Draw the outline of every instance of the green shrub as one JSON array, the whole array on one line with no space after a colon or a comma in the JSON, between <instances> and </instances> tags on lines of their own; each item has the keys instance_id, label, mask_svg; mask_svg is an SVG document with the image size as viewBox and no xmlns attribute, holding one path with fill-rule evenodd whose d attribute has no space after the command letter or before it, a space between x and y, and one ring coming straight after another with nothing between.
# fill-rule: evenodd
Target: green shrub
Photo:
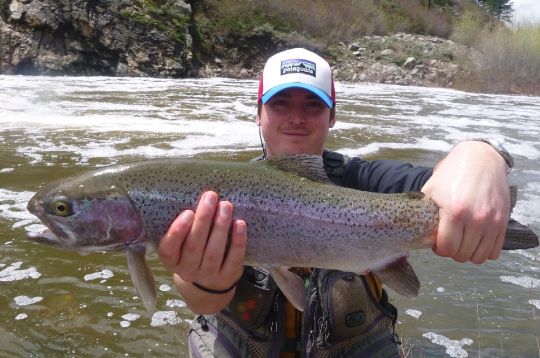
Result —
<instances>
[{"instance_id":1,"label":"green shrub","mask_svg":"<svg viewBox=\"0 0 540 358\"><path fill-rule=\"evenodd\" d=\"M459 87L467 89L488 92L508 92L517 93L540 94L540 25L526 25L513 30L501 24L492 31L484 30L476 47L478 51L478 56L470 65L469 71L471 75L467 81L463 80Z\"/></svg>"},{"instance_id":2,"label":"green shrub","mask_svg":"<svg viewBox=\"0 0 540 358\"><path fill-rule=\"evenodd\" d=\"M485 22L479 14L468 12L463 14L455 24L453 33L451 37L453 41L461 43L466 45L471 46L475 45L478 41L485 26Z\"/></svg>"}]
</instances>

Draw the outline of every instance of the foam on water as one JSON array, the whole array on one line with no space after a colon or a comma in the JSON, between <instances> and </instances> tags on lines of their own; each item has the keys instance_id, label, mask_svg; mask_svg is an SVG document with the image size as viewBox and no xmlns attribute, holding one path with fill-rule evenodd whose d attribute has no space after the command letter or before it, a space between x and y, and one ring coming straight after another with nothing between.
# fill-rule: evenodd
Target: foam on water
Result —
<instances>
[{"instance_id":1,"label":"foam on water","mask_svg":"<svg viewBox=\"0 0 540 358\"><path fill-rule=\"evenodd\" d=\"M39 221L35 216L31 214L25 209L28 202L35 193L27 191L19 192L0 188L0 219L16 222L11 226L15 228L35 223Z\"/></svg>"},{"instance_id":2,"label":"foam on water","mask_svg":"<svg viewBox=\"0 0 540 358\"><path fill-rule=\"evenodd\" d=\"M533 288L540 288L540 279L536 279L531 277L525 276L518 277L514 276L502 276L500 277L501 281L506 282L512 283L519 286L530 289Z\"/></svg>"},{"instance_id":3,"label":"foam on water","mask_svg":"<svg viewBox=\"0 0 540 358\"><path fill-rule=\"evenodd\" d=\"M122 318L127 321L133 322L140 318L141 316L141 315L133 313L130 313L122 315Z\"/></svg>"},{"instance_id":4,"label":"foam on water","mask_svg":"<svg viewBox=\"0 0 540 358\"><path fill-rule=\"evenodd\" d=\"M253 150L258 147L258 132L254 123L257 81L240 81L220 78L197 80L89 77L63 78L36 77L31 80L19 76L0 76L3 87L0 103L7 103L0 107L0 129L10 130L23 129L30 137L35 136L35 144L23 146L19 149L35 163L43 161L43 154L58 151L74 152L80 155L79 163L87 163L89 158L102 157L115 158L121 156L184 156L210 151L245 148ZM378 85L352 85L337 83L338 103L338 120L335 131L369 128L374 131L379 123L385 123L380 132L419 139L400 143L386 142L344 150L348 153L363 154L372 153L382 148L411 148L428 150L447 151L454 140L487 135L499 139L506 139L508 148L516 155L535 159L540 158L540 148L536 140L540 134L537 115L540 106L536 97L473 94L443 89ZM151 145L130 146L130 150L118 148L128 140L111 134L127 130L135 135L149 133L167 135L170 147L164 148ZM112 135L95 144L82 142L72 145L58 142L58 136L70 130L79 130ZM526 136L518 140L508 136L508 131L518 131ZM425 133L418 137L418 129L423 129Z\"/></svg>"},{"instance_id":5,"label":"foam on water","mask_svg":"<svg viewBox=\"0 0 540 358\"><path fill-rule=\"evenodd\" d=\"M151 321L151 325L152 327L156 327L170 325L176 325L182 323L184 320L178 317L176 311L158 311L153 314Z\"/></svg>"},{"instance_id":6,"label":"foam on water","mask_svg":"<svg viewBox=\"0 0 540 358\"><path fill-rule=\"evenodd\" d=\"M412 309L407 309L405 312L405 314L409 315L417 319L422 315L422 312L418 310Z\"/></svg>"},{"instance_id":7,"label":"foam on water","mask_svg":"<svg viewBox=\"0 0 540 358\"><path fill-rule=\"evenodd\" d=\"M18 314L15 318L15 320L23 320L27 318L28 316L28 314L24 313L20 313L22 314Z\"/></svg>"},{"instance_id":8,"label":"foam on water","mask_svg":"<svg viewBox=\"0 0 540 358\"><path fill-rule=\"evenodd\" d=\"M534 306L538 309L540 310L540 300L529 300L528 303Z\"/></svg>"},{"instance_id":9,"label":"foam on water","mask_svg":"<svg viewBox=\"0 0 540 358\"><path fill-rule=\"evenodd\" d=\"M114 276L113 272L110 270L106 269L102 270L102 271L90 274L85 275L84 278L85 281L89 281L99 279L108 279Z\"/></svg>"},{"instance_id":10,"label":"foam on water","mask_svg":"<svg viewBox=\"0 0 540 358\"><path fill-rule=\"evenodd\" d=\"M31 305L42 301L43 299L44 298L40 296L34 297L23 296L25 295L21 296L18 296L13 299L16 305L21 306Z\"/></svg>"},{"instance_id":11,"label":"foam on water","mask_svg":"<svg viewBox=\"0 0 540 358\"><path fill-rule=\"evenodd\" d=\"M170 289L172 289L170 285L165 284L161 284L159 287L159 290L163 292L168 292L172 290Z\"/></svg>"},{"instance_id":12,"label":"foam on water","mask_svg":"<svg viewBox=\"0 0 540 358\"><path fill-rule=\"evenodd\" d=\"M166 306L172 308L182 308L187 307L186 303L184 301L176 299L168 299L166 303Z\"/></svg>"},{"instance_id":13,"label":"foam on water","mask_svg":"<svg viewBox=\"0 0 540 358\"><path fill-rule=\"evenodd\" d=\"M473 340L469 338L464 338L458 341L450 339L442 335L437 334L432 332L423 333L423 337L429 339L432 343L446 347L446 352L450 357L459 358L463 358L468 357L468 353L462 346L473 344Z\"/></svg>"},{"instance_id":14,"label":"foam on water","mask_svg":"<svg viewBox=\"0 0 540 358\"><path fill-rule=\"evenodd\" d=\"M17 281L30 278L35 279L41 277L41 273L37 271L35 267L31 266L31 267L25 269L21 269L23 262L16 262L0 271L0 282L6 282Z\"/></svg>"}]
</instances>

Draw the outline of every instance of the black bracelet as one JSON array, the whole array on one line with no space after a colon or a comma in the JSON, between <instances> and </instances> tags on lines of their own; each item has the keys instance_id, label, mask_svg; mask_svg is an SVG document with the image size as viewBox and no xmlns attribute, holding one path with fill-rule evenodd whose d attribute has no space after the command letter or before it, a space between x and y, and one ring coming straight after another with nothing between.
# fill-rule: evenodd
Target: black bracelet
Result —
<instances>
[{"instance_id":1,"label":"black bracelet","mask_svg":"<svg viewBox=\"0 0 540 358\"><path fill-rule=\"evenodd\" d=\"M236 282L230 287L226 289L220 290L210 289L199 284L195 282L192 282L192 285L205 292L213 294L224 294L229 292L235 288L237 283Z\"/></svg>"}]
</instances>

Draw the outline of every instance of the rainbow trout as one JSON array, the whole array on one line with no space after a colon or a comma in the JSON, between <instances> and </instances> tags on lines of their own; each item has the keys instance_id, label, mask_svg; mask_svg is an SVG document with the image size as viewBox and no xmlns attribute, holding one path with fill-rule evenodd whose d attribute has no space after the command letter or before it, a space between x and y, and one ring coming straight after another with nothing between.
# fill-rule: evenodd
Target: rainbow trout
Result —
<instances>
[{"instance_id":1,"label":"rainbow trout","mask_svg":"<svg viewBox=\"0 0 540 358\"><path fill-rule=\"evenodd\" d=\"M324 171L321 157L293 156L254 162L225 162L184 159L160 159L106 167L54 182L41 189L29 202L28 210L39 218L49 229L39 233L28 233L28 239L64 248L87 251L127 250L128 263L132 279L147 309L154 311L156 292L152 274L145 261L145 251L148 246L155 247L179 213L185 209L195 209L201 194L207 190L216 190L222 200L227 200L234 204L234 217L244 219L248 225L248 239L245 265L268 267L275 281L290 301L299 309L303 308L305 297L303 281L286 269L292 267L314 267L360 273L375 271L384 283L406 296L417 296L420 283L406 259L409 250L433 247L435 231L438 225L438 206L420 193L390 194L371 193L337 186L331 183ZM530 248L538 245L538 238L526 227L514 222L509 227L506 242L514 248Z\"/></svg>"}]
</instances>

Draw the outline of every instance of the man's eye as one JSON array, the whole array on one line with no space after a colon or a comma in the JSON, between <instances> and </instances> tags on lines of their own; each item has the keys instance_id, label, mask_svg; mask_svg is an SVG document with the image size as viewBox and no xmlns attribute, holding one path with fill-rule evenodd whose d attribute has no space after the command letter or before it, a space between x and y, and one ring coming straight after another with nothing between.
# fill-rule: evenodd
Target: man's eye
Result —
<instances>
[{"instance_id":1,"label":"man's eye","mask_svg":"<svg viewBox=\"0 0 540 358\"><path fill-rule=\"evenodd\" d=\"M278 106L283 106L287 105L287 101L286 100L282 100L278 99L272 102L274 103L271 104Z\"/></svg>"},{"instance_id":2,"label":"man's eye","mask_svg":"<svg viewBox=\"0 0 540 358\"><path fill-rule=\"evenodd\" d=\"M320 101L311 101L306 104L306 106L307 108L314 109L324 108L325 104Z\"/></svg>"}]
</instances>

